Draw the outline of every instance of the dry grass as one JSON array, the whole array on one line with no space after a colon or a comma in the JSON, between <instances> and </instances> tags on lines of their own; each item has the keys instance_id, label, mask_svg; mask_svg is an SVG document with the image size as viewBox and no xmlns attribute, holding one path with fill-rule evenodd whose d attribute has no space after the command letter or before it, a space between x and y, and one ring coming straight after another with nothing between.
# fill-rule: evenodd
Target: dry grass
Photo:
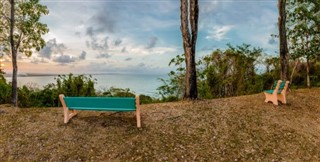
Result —
<instances>
[{"instance_id":1,"label":"dry grass","mask_svg":"<svg viewBox=\"0 0 320 162\"><path fill-rule=\"evenodd\" d=\"M136 128L134 113L88 112L81 111L77 117L73 118L69 124L63 124L62 108L38 109L20 109L12 108L7 105L0 105L0 161L95 161L110 160L133 161L320 161L320 88L295 90L288 94L288 105L274 106L270 103L264 103L264 95L260 94L228 98L190 102L182 102L142 105L142 129Z\"/></svg>"}]
</instances>

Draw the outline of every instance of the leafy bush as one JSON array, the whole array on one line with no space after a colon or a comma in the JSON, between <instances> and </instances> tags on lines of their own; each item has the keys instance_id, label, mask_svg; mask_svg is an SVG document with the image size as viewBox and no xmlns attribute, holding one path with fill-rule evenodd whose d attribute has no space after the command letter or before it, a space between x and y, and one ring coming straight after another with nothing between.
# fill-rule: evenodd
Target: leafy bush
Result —
<instances>
[{"instance_id":1,"label":"leafy bush","mask_svg":"<svg viewBox=\"0 0 320 162\"><path fill-rule=\"evenodd\" d=\"M64 94L67 96L96 96L94 89L94 82L95 80L91 78L91 76L87 77L83 75L76 76L72 74L67 75L60 75L56 78L57 84L52 83L45 86L41 89L30 86L29 87L25 85L18 89L19 107L55 107L59 106L59 102L58 95L60 94Z\"/></svg>"},{"instance_id":2,"label":"leafy bush","mask_svg":"<svg viewBox=\"0 0 320 162\"><path fill-rule=\"evenodd\" d=\"M122 89L124 88L118 88L112 87L104 91L101 95L101 96L114 97L135 97L135 96L134 92L130 92L132 91L128 88ZM139 96L140 99L140 103L143 104L154 103L159 101L157 100L152 98L152 97L145 95L144 96L143 94Z\"/></svg>"},{"instance_id":3,"label":"leafy bush","mask_svg":"<svg viewBox=\"0 0 320 162\"><path fill-rule=\"evenodd\" d=\"M135 97L135 94L132 92L131 92L129 88L127 88L125 89L112 87L110 88L104 92L103 91L102 96L113 97Z\"/></svg>"},{"instance_id":4,"label":"leafy bush","mask_svg":"<svg viewBox=\"0 0 320 162\"><path fill-rule=\"evenodd\" d=\"M60 75L56 78L56 84L52 83L47 85L40 89L32 84L22 86L21 88L18 88L18 95L19 101L18 106L27 108L28 107L58 107L60 103L58 96L60 94L64 94L67 96L97 96L94 86L96 80L90 76L78 75L68 74L70 75ZM112 87L99 95L99 96L118 97L135 97L135 94L128 89L116 88ZM1 95L0 99L0 103L10 103L11 95L11 85L7 84L3 76L0 80L0 91ZM140 100L141 104L152 103L158 101L151 97L144 95L140 95Z\"/></svg>"},{"instance_id":5,"label":"leafy bush","mask_svg":"<svg viewBox=\"0 0 320 162\"><path fill-rule=\"evenodd\" d=\"M143 95L140 95L140 102L141 104L145 104L154 103L158 101L149 96L145 95L141 94Z\"/></svg>"},{"instance_id":6,"label":"leafy bush","mask_svg":"<svg viewBox=\"0 0 320 162\"><path fill-rule=\"evenodd\" d=\"M24 86L20 88L18 88L18 106L21 107L26 107L24 108L30 107L34 107L40 103L42 102L38 100L38 92L35 90L31 88L26 87L28 86Z\"/></svg>"},{"instance_id":7,"label":"leafy bush","mask_svg":"<svg viewBox=\"0 0 320 162\"><path fill-rule=\"evenodd\" d=\"M58 75L58 78L55 78L57 82L57 86L58 92L63 94L67 96L96 96L94 86L96 79L92 79L92 77L90 74L89 77L82 75L74 76L76 75L70 74L68 75Z\"/></svg>"},{"instance_id":8,"label":"leafy bush","mask_svg":"<svg viewBox=\"0 0 320 162\"><path fill-rule=\"evenodd\" d=\"M10 103L11 97L11 85L6 83L6 81L4 77L0 74L0 95L1 93L0 98L0 104L9 103Z\"/></svg>"}]
</instances>

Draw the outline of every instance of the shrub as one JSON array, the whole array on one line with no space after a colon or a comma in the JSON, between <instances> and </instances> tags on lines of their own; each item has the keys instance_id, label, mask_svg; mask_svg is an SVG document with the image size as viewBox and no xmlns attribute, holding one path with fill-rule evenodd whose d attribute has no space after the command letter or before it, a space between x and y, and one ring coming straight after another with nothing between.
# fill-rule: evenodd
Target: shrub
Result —
<instances>
[{"instance_id":1,"label":"shrub","mask_svg":"<svg viewBox=\"0 0 320 162\"><path fill-rule=\"evenodd\" d=\"M90 74L89 77L82 75L74 76L76 75L70 74L68 75L59 75L58 78L55 78L57 82L57 85L58 93L66 94L64 95L69 96L96 96L94 86L96 79L92 79L92 77Z\"/></svg>"},{"instance_id":2,"label":"shrub","mask_svg":"<svg viewBox=\"0 0 320 162\"><path fill-rule=\"evenodd\" d=\"M0 76L0 95L1 93L0 98L0 104L10 103L11 95L11 85L7 83L6 82L5 78L1 75Z\"/></svg>"}]
</instances>

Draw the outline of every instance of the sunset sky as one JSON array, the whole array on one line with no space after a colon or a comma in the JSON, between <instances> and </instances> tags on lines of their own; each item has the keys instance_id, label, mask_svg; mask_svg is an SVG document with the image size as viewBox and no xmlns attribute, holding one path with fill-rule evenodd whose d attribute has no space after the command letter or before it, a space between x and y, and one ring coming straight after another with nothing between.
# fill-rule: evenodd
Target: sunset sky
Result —
<instances>
[{"instance_id":1,"label":"sunset sky","mask_svg":"<svg viewBox=\"0 0 320 162\"><path fill-rule=\"evenodd\" d=\"M19 72L24 73L103 73L115 72L136 73L165 73L169 72L168 62L178 54L183 54L180 26L180 0L71 0L42 0L40 4L47 5L50 14L43 17L41 21L47 24L50 31L44 37L48 44L41 51L33 54L30 58L19 55ZM199 27L196 54L198 58L210 53L217 48L222 49L226 48L226 44L239 45L244 43L263 48L265 53L269 55L275 55L278 50L278 41L271 38L270 34L277 34L277 0L199 0L200 13L199 18ZM7 73L11 73L10 59L6 56L4 69Z\"/></svg>"}]
</instances>

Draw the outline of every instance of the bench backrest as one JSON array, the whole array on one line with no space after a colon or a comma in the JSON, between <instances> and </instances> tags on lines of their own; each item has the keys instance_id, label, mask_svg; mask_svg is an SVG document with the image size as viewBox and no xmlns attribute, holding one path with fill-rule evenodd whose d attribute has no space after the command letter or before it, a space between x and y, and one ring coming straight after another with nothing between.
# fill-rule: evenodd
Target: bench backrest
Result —
<instances>
[{"instance_id":1,"label":"bench backrest","mask_svg":"<svg viewBox=\"0 0 320 162\"><path fill-rule=\"evenodd\" d=\"M280 84L279 91L283 90L286 84L286 81L282 81ZM275 81L272 87L272 91L273 90L276 88L278 81L279 80Z\"/></svg>"},{"instance_id":2,"label":"bench backrest","mask_svg":"<svg viewBox=\"0 0 320 162\"><path fill-rule=\"evenodd\" d=\"M285 81L277 80L279 81L275 81L275 83L273 85L271 90L270 90L263 91L270 94L275 94L273 93L277 94L286 93L289 83L289 81ZM277 86L279 86L278 90L277 87ZM277 90L275 93L276 88Z\"/></svg>"},{"instance_id":3,"label":"bench backrest","mask_svg":"<svg viewBox=\"0 0 320 162\"><path fill-rule=\"evenodd\" d=\"M64 97L65 103L66 101L66 105L69 109L82 110L87 110L116 111L135 111L136 109L136 103L135 98L129 98L109 97Z\"/></svg>"}]
</instances>

